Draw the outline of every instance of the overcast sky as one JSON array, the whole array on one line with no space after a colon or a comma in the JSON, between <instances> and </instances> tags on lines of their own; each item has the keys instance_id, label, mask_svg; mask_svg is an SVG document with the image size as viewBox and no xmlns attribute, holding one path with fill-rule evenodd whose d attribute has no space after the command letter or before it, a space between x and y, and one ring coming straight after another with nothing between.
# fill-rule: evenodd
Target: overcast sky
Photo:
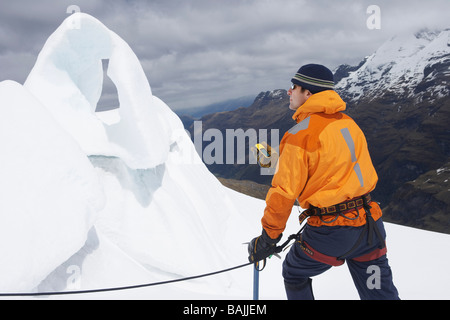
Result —
<instances>
[{"instance_id":1,"label":"overcast sky","mask_svg":"<svg viewBox=\"0 0 450 320\"><path fill-rule=\"evenodd\" d=\"M301 65L308 63L321 63L332 69L343 63L356 64L366 56L371 54L384 42L394 35L407 32L414 33L422 28L439 29L449 28L450 0L370 0L147 0L67 0L0 0L0 82L7 79L24 82L46 40L69 15L66 11L70 5L77 5L82 12L90 14L98 19L127 42L139 58L152 88L153 94L159 97L175 110L208 104L248 95L256 95L262 91L282 88L287 89L291 78ZM380 29L369 29L366 21L372 22L374 12L366 13L369 5L377 5L380 9Z\"/></svg>"}]
</instances>

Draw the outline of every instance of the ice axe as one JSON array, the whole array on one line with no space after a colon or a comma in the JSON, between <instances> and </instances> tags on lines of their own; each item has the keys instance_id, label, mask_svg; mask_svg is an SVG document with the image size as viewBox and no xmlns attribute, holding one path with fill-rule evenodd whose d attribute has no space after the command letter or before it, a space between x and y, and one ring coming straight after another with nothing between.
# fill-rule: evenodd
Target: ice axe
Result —
<instances>
[{"instance_id":1,"label":"ice axe","mask_svg":"<svg viewBox=\"0 0 450 320\"><path fill-rule=\"evenodd\" d=\"M253 262L254 267L253 274L253 300L259 300L259 272L265 268L266 263L266 259L274 256L281 259L280 253L286 249L292 240L298 240L300 236L301 230L298 233L290 235L287 240L280 245L273 247L268 250L263 250L250 255L249 258L250 262ZM247 243L242 243L249 245L248 241ZM262 263L262 266L259 264Z\"/></svg>"},{"instance_id":2,"label":"ice axe","mask_svg":"<svg viewBox=\"0 0 450 320\"><path fill-rule=\"evenodd\" d=\"M255 262L254 264L253 281L253 300L259 300L259 272L260 270L258 268L259 262Z\"/></svg>"},{"instance_id":3,"label":"ice axe","mask_svg":"<svg viewBox=\"0 0 450 320\"><path fill-rule=\"evenodd\" d=\"M261 168L268 168L272 167L278 158L278 155L276 151L272 149L270 145L265 142L260 142L262 143L258 143L253 147L251 149L255 157L258 164ZM255 259L253 271L253 300L259 300L259 273L265 266L266 261L264 257L262 269L259 268L260 260ZM270 256L274 255L281 259L277 252L273 252Z\"/></svg>"},{"instance_id":4,"label":"ice axe","mask_svg":"<svg viewBox=\"0 0 450 320\"><path fill-rule=\"evenodd\" d=\"M259 300L259 273L265 266L266 261L264 258L262 267L260 270L259 263L262 261L257 261L254 263L253 274L253 300ZM273 254L273 255L281 259L281 257L276 253ZM270 255L269 259L271 257Z\"/></svg>"},{"instance_id":5,"label":"ice axe","mask_svg":"<svg viewBox=\"0 0 450 320\"><path fill-rule=\"evenodd\" d=\"M278 253L282 251L282 250L286 244L279 247L275 247L271 250L267 252L260 252L253 254L251 254L249 258L250 262L253 262L253 300L259 300L259 272L265 268L266 263L266 259L275 256L281 259L280 255ZM249 245L248 241L247 243L242 243Z\"/></svg>"}]
</instances>

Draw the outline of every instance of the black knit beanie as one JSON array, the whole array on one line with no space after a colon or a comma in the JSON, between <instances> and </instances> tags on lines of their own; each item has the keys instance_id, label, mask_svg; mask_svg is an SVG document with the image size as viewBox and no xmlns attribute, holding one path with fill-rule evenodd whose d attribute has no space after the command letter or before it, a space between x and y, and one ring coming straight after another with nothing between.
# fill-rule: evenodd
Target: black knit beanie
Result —
<instances>
[{"instance_id":1,"label":"black knit beanie","mask_svg":"<svg viewBox=\"0 0 450 320\"><path fill-rule=\"evenodd\" d=\"M308 64L301 67L293 78L291 79L292 83L296 84L308 90L314 94L322 91L329 90L334 90L334 78L332 73L329 69L322 65L314 64Z\"/></svg>"}]
</instances>

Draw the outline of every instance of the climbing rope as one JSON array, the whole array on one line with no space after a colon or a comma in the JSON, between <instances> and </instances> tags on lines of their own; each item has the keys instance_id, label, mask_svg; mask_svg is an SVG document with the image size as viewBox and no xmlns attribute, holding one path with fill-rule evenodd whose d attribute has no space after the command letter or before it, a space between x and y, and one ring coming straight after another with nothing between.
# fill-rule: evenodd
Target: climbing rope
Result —
<instances>
[{"instance_id":1,"label":"climbing rope","mask_svg":"<svg viewBox=\"0 0 450 320\"><path fill-rule=\"evenodd\" d=\"M254 265L250 262L244 264L221 270L203 274L193 276L170 280L158 282L127 286L96 289L86 290L69 291L49 292L39 292L33 293L29 292L21 293L0 293L0 297L35 296L43 296L62 295L81 294L96 293L112 291L116 291L133 289L167 284L191 280L205 277L227 272L237 269L245 267L249 265Z\"/></svg>"}]
</instances>

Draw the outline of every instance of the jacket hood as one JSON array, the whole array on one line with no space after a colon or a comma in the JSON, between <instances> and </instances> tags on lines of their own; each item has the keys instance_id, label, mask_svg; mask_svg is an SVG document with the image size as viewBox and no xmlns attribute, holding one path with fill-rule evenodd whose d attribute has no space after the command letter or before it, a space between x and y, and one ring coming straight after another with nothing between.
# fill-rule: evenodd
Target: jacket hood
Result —
<instances>
[{"instance_id":1,"label":"jacket hood","mask_svg":"<svg viewBox=\"0 0 450 320\"><path fill-rule=\"evenodd\" d=\"M298 122L305 118L308 114L315 113L320 113L333 114L342 111L346 110L346 104L341 98L338 93L332 90L327 90L312 95L306 102L297 109L292 118Z\"/></svg>"}]
</instances>

